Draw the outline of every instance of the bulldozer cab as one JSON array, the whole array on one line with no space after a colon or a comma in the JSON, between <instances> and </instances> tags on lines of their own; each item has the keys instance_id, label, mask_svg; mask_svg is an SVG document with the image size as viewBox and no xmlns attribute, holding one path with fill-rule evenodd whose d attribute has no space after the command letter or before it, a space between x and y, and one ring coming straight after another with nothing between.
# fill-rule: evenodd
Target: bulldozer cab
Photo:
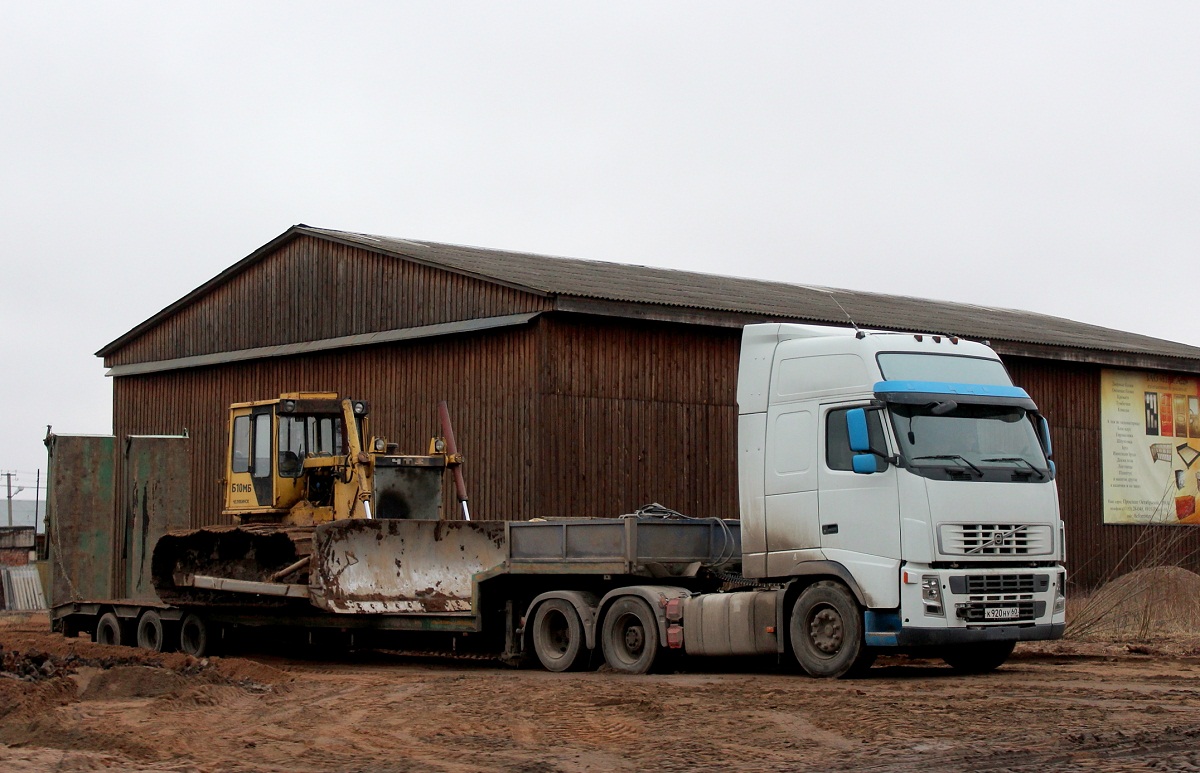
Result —
<instances>
[{"instance_id":1,"label":"bulldozer cab","mask_svg":"<svg viewBox=\"0 0 1200 773\"><path fill-rule=\"evenodd\" d=\"M284 393L277 399L233 404L230 408L224 514L240 523L265 522L306 525L345 518L397 518L438 519L441 511L444 473L449 463L461 463L436 449L445 447L432 440L428 456L401 456L383 439L368 436L369 405L364 401L341 399L333 392Z\"/></svg>"},{"instance_id":2,"label":"bulldozer cab","mask_svg":"<svg viewBox=\"0 0 1200 773\"><path fill-rule=\"evenodd\" d=\"M343 408L336 393L288 393L277 399L235 404L230 407L228 461L225 510L232 515L269 515L287 511L302 500L326 505L332 494L335 468L345 468L351 445L358 446L365 430L366 415L365 402L354 416L348 433Z\"/></svg>"}]
</instances>

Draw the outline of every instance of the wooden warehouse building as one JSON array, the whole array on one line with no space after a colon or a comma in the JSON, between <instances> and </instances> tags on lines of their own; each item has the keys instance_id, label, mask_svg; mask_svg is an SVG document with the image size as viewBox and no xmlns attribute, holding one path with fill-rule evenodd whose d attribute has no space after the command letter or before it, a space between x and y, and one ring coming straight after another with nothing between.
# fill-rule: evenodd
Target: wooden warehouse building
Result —
<instances>
[{"instance_id":1,"label":"wooden warehouse building","mask_svg":"<svg viewBox=\"0 0 1200 773\"><path fill-rule=\"evenodd\" d=\"M186 428L192 440L191 524L220 524L224 445L228 404L300 390L329 390L371 401L373 431L399 443L402 452L422 453L430 436L438 433L436 402L447 399L467 464L465 469L475 519L524 519L535 516L613 516L655 501L695 516L738 516L735 394L741 325L763 321L801 321L846 325L848 313L860 326L987 339L1051 421L1071 569L1077 582L1090 586L1137 561L1169 532L1172 557L1194 564L1200 533L1193 528L1119 525L1103 523L1101 384L1104 371L1132 371L1191 379L1200 374L1200 349L1030 312L386 238L297 225L99 351L114 380L114 435L181 433ZM118 534L129 503L118 502Z\"/></svg>"}]
</instances>

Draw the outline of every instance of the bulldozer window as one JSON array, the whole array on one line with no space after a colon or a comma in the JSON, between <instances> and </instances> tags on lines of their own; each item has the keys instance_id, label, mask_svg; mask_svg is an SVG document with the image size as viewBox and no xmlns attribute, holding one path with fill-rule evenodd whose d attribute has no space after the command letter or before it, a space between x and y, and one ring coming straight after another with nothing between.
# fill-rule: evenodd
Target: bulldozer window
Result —
<instances>
[{"instance_id":1,"label":"bulldozer window","mask_svg":"<svg viewBox=\"0 0 1200 773\"><path fill-rule=\"evenodd\" d=\"M233 473L244 473L249 471L250 445L250 421L249 416L239 416L234 419L232 434L233 438L231 468Z\"/></svg>"},{"instance_id":2,"label":"bulldozer window","mask_svg":"<svg viewBox=\"0 0 1200 773\"><path fill-rule=\"evenodd\" d=\"M341 431L341 419L329 417L308 417L308 447L310 455L338 455L342 454Z\"/></svg>"},{"instance_id":3,"label":"bulldozer window","mask_svg":"<svg viewBox=\"0 0 1200 773\"><path fill-rule=\"evenodd\" d=\"M271 476L271 414L263 414L254 415L254 445L253 449L254 461L252 472L252 476L256 478L266 478Z\"/></svg>"},{"instance_id":4,"label":"bulldozer window","mask_svg":"<svg viewBox=\"0 0 1200 773\"><path fill-rule=\"evenodd\" d=\"M306 449L305 440L305 423L304 418L280 416L278 424L278 448L279 460L278 465L280 477L299 477L303 472L303 461Z\"/></svg>"}]
</instances>

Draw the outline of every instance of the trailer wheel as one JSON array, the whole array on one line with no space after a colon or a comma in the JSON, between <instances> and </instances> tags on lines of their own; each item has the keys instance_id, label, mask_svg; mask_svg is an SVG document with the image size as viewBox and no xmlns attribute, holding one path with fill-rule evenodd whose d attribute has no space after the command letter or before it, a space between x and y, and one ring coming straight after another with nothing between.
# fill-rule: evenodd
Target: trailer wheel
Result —
<instances>
[{"instance_id":1,"label":"trailer wheel","mask_svg":"<svg viewBox=\"0 0 1200 773\"><path fill-rule=\"evenodd\" d=\"M654 665L659 653L659 635L657 621L653 612L642 599L626 596L615 601L605 615L602 627L602 647L606 663L616 671L633 674L643 674L649 672Z\"/></svg>"},{"instance_id":2,"label":"trailer wheel","mask_svg":"<svg viewBox=\"0 0 1200 773\"><path fill-rule=\"evenodd\" d=\"M100 644L119 646L123 644L122 635L122 626L118 617L112 612L107 612L98 619L93 636L93 641Z\"/></svg>"},{"instance_id":3,"label":"trailer wheel","mask_svg":"<svg viewBox=\"0 0 1200 773\"><path fill-rule=\"evenodd\" d=\"M562 599L550 599L539 606L534 616L532 628L532 641L534 650L540 662L548 671L559 672L580 669L586 661L583 626L578 614L571 603Z\"/></svg>"},{"instance_id":4,"label":"trailer wheel","mask_svg":"<svg viewBox=\"0 0 1200 773\"><path fill-rule=\"evenodd\" d=\"M138 620L137 629L137 646L146 649L156 652L163 652L167 648L163 622L160 614L156 610L150 609L144 612Z\"/></svg>"},{"instance_id":5,"label":"trailer wheel","mask_svg":"<svg viewBox=\"0 0 1200 773\"><path fill-rule=\"evenodd\" d=\"M956 671L965 674L979 674L991 672L1003 665L1014 650L1015 642L987 642L959 645L942 653L942 659Z\"/></svg>"},{"instance_id":6,"label":"trailer wheel","mask_svg":"<svg viewBox=\"0 0 1200 773\"><path fill-rule=\"evenodd\" d=\"M209 624L201 617L193 613L188 613L182 620L179 633L180 651L195 657L202 657L210 653L210 636L211 632Z\"/></svg>"},{"instance_id":7,"label":"trailer wheel","mask_svg":"<svg viewBox=\"0 0 1200 773\"><path fill-rule=\"evenodd\" d=\"M839 582L821 581L807 587L797 599L792 610L789 629L791 645L796 659L805 672L814 677L836 678L854 675L866 670L874 660L875 653L866 647L863 638L862 613L856 601L848 589Z\"/></svg>"}]
</instances>

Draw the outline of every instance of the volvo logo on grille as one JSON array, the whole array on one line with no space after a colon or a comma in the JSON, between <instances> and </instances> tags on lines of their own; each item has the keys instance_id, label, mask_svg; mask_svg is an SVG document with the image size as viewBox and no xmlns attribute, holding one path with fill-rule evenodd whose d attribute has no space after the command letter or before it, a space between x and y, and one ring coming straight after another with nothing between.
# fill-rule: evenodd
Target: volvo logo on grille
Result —
<instances>
[{"instance_id":1,"label":"volvo logo on grille","mask_svg":"<svg viewBox=\"0 0 1200 773\"><path fill-rule=\"evenodd\" d=\"M969 553L977 553L993 547L1001 547L1011 538L1019 534L1024 532L1028 529L1028 525L1020 525L1008 531L995 533L990 539L975 547L967 551Z\"/></svg>"}]
</instances>

